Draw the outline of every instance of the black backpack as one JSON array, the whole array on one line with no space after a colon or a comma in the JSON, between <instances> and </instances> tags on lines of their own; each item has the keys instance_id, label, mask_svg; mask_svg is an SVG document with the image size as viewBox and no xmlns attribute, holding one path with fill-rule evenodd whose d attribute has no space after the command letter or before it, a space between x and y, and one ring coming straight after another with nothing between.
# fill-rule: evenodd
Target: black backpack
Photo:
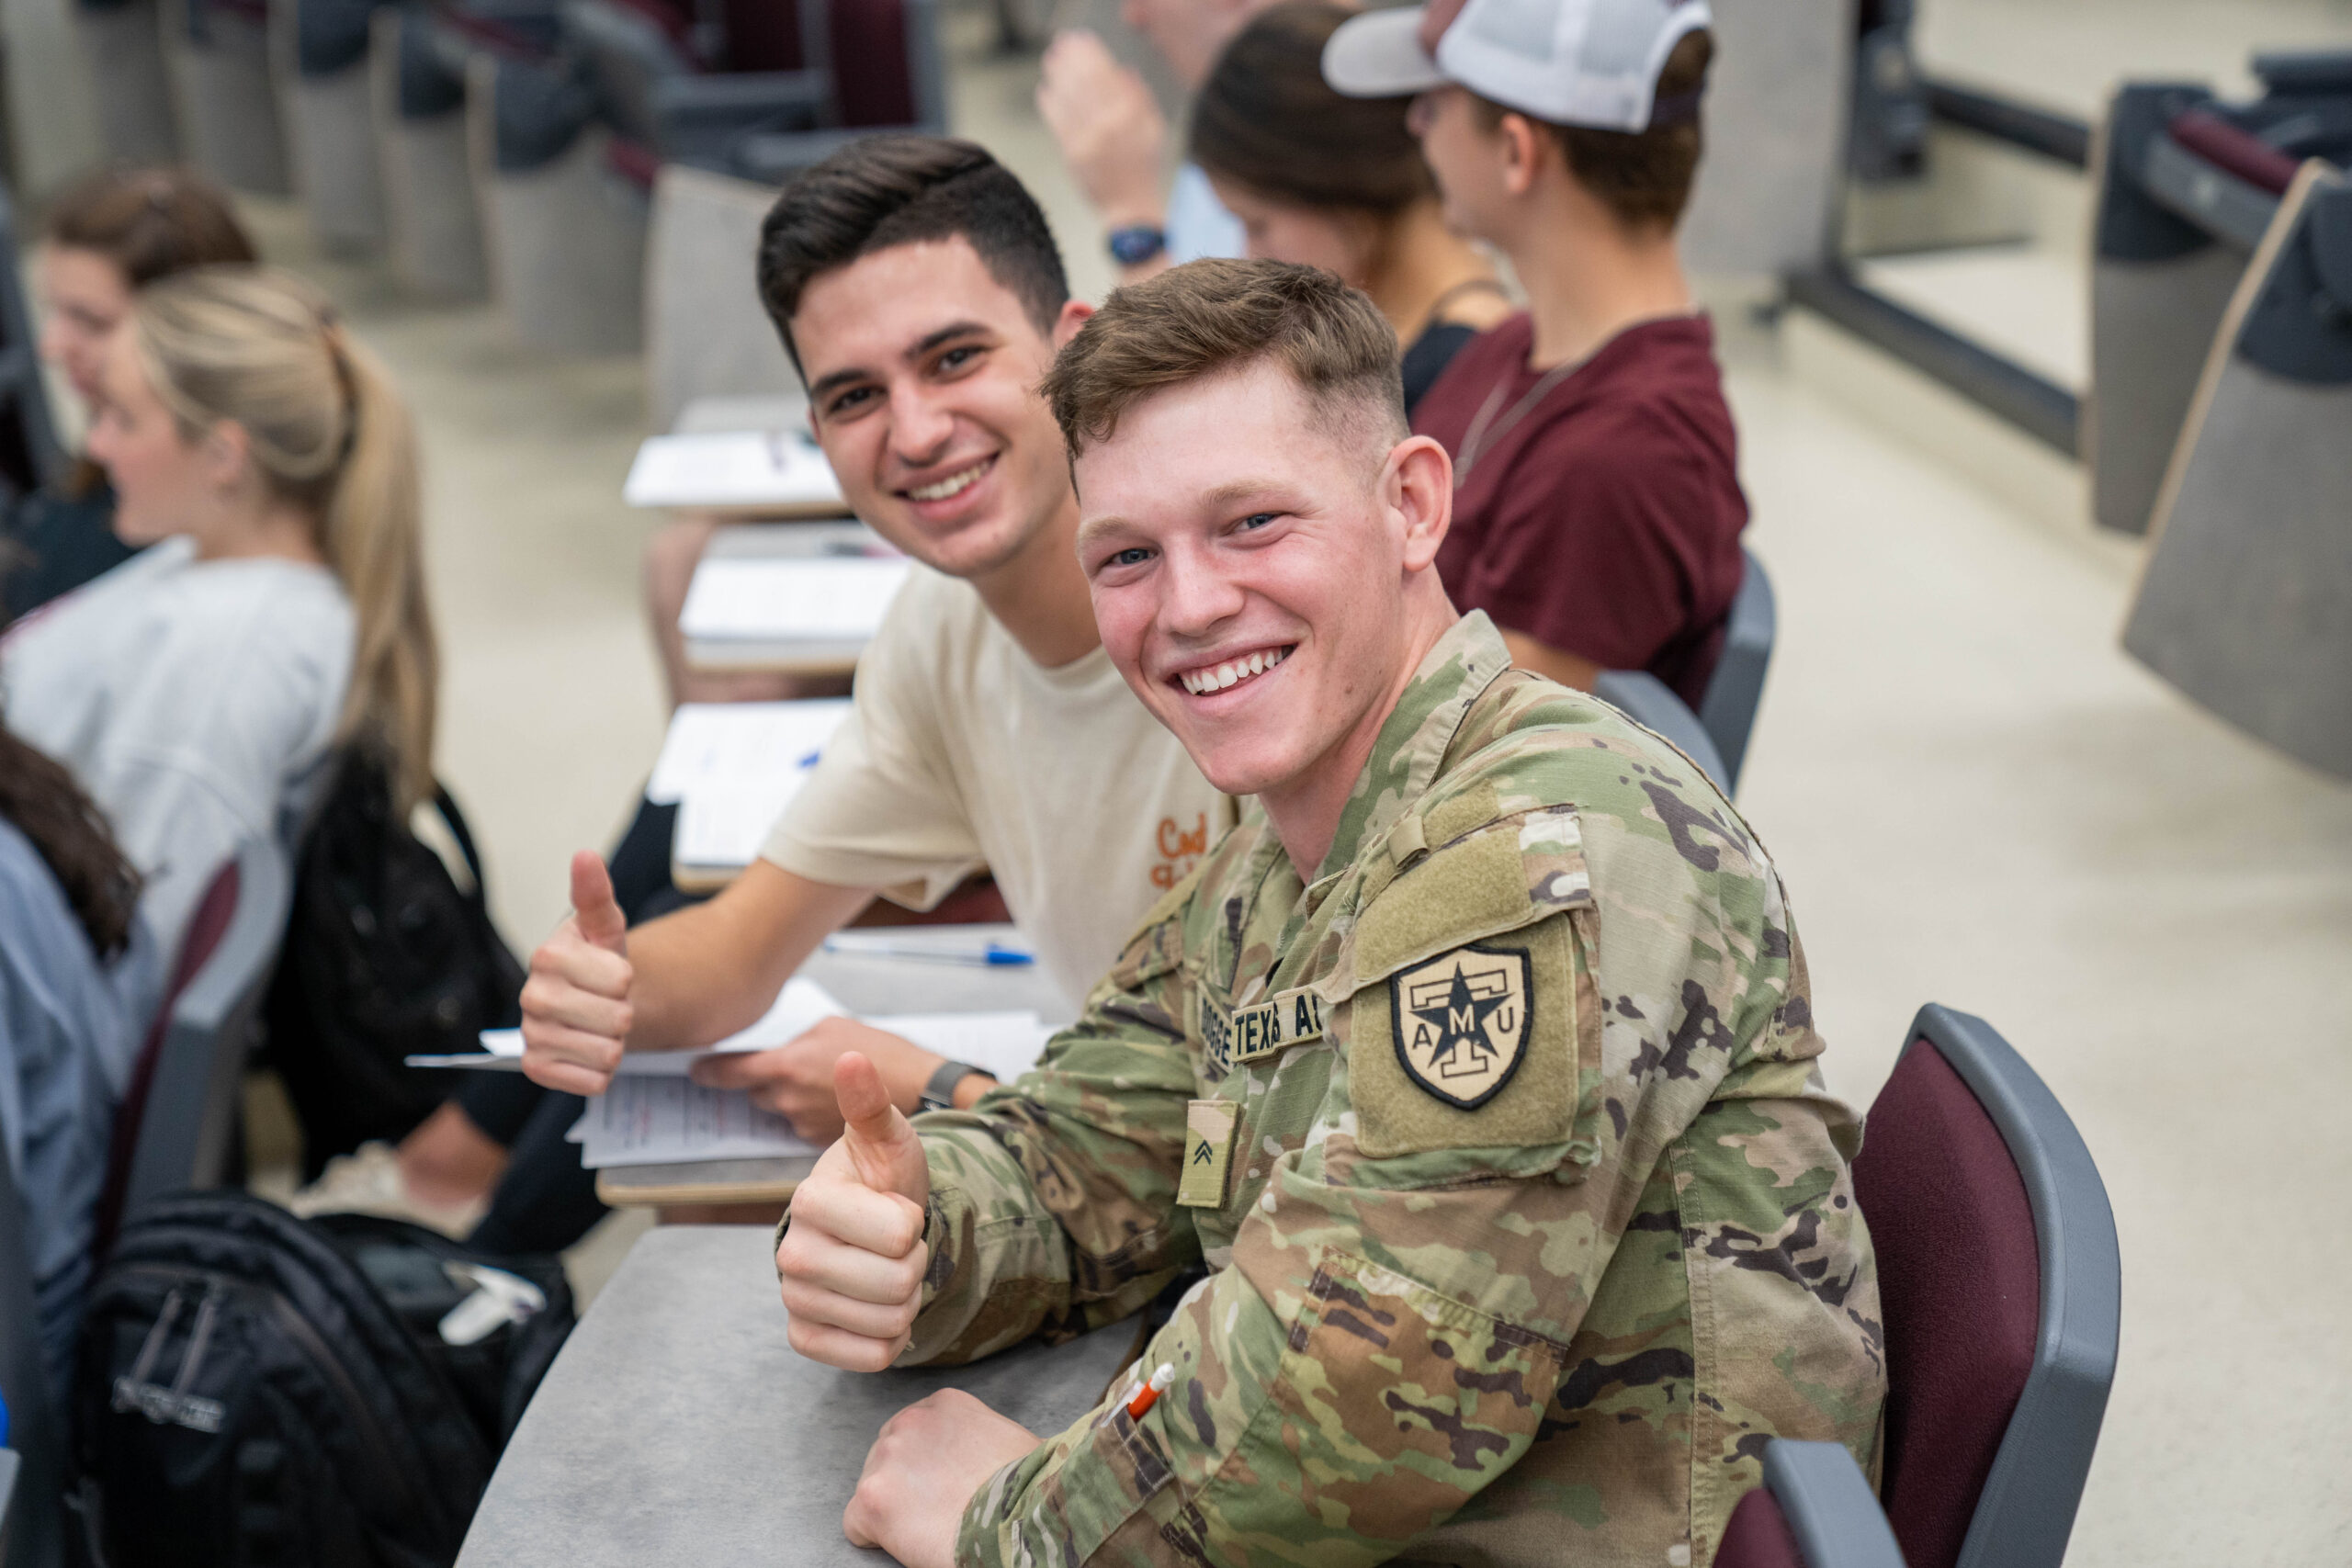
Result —
<instances>
[{"instance_id":1,"label":"black backpack","mask_svg":"<svg viewBox=\"0 0 2352 1568\"><path fill-rule=\"evenodd\" d=\"M479 1032L518 1022L524 968L501 938L488 912L480 859L462 815L446 790L436 791L435 805L472 872L473 890L460 890L440 858L395 816L387 772L369 751L354 748L343 753L334 783L303 842L296 871L291 919L266 1002L267 1057L283 1080L304 1132L304 1179L315 1179L329 1159L371 1139L398 1142L453 1091L458 1080L448 1071L406 1067L405 1055L479 1051Z\"/></svg>"},{"instance_id":2,"label":"black backpack","mask_svg":"<svg viewBox=\"0 0 2352 1568\"><path fill-rule=\"evenodd\" d=\"M125 1226L88 1299L74 1392L76 1503L95 1562L116 1568L204 1568L228 1564L300 1568L430 1568L452 1563L503 1446L573 1323L572 1298L555 1258L491 1258L405 1222L345 1213L306 1220L237 1190L169 1195L141 1207ZM446 1344L438 1326L476 1289L448 1265L489 1266L538 1288L545 1305L518 1323L493 1313L496 1327L469 1345Z\"/></svg>"}]
</instances>

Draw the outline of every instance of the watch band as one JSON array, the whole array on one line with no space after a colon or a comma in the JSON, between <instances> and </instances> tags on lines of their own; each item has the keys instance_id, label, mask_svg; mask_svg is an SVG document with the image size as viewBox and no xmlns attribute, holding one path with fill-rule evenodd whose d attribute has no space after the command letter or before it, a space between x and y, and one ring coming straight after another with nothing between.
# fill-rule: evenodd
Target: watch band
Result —
<instances>
[{"instance_id":1,"label":"watch band","mask_svg":"<svg viewBox=\"0 0 2352 1568\"><path fill-rule=\"evenodd\" d=\"M1111 231L1107 237L1107 246L1112 258L1121 266L1130 267L1143 265L1162 254L1168 245L1165 229L1157 224L1142 223L1121 226Z\"/></svg>"},{"instance_id":2,"label":"watch band","mask_svg":"<svg viewBox=\"0 0 2352 1568\"><path fill-rule=\"evenodd\" d=\"M965 1063L951 1060L944 1063L930 1077L920 1096L919 1108L923 1111L954 1109L953 1095L964 1078L978 1073L987 1077L985 1070Z\"/></svg>"}]
</instances>

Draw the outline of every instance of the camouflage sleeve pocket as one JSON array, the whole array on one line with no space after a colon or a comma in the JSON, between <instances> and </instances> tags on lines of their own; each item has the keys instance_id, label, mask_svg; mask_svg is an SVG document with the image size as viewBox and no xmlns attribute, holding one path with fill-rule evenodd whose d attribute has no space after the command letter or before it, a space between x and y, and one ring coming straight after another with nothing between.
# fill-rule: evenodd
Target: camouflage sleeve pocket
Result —
<instances>
[{"instance_id":1,"label":"camouflage sleeve pocket","mask_svg":"<svg viewBox=\"0 0 2352 1568\"><path fill-rule=\"evenodd\" d=\"M1227 1551L1212 1560L1243 1560L1252 1539L1279 1538L1290 1547L1284 1560L1335 1564L1383 1562L1449 1517L1518 1461L1530 1446L1563 1370L1561 1347L1363 1258L1334 1256L1316 1268L1283 1347L1269 1419L1252 1424L1261 1439L1232 1457L1197 1499L1197 1516Z\"/></svg>"}]
</instances>

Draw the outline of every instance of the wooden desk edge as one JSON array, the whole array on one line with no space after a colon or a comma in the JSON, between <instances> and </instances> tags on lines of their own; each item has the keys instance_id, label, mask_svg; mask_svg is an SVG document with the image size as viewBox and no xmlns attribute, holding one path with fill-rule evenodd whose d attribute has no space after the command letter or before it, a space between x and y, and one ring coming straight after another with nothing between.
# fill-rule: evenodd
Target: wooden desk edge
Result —
<instances>
[{"instance_id":1,"label":"wooden desk edge","mask_svg":"<svg viewBox=\"0 0 2352 1568\"><path fill-rule=\"evenodd\" d=\"M611 1208L631 1208L788 1201L802 1178L796 1176L741 1181L680 1179L661 1184L627 1184L612 1179L612 1170L598 1170L594 1188L599 1200Z\"/></svg>"}]
</instances>

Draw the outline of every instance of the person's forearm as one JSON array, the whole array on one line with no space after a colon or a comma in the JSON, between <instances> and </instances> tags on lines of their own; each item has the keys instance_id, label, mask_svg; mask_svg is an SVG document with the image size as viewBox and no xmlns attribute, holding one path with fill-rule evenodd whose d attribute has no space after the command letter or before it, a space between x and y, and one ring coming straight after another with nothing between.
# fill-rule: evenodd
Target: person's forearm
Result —
<instances>
[{"instance_id":1,"label":"person's forearm","mask_svg":"<svg viewBox=\"0 0 2352 1568\"><path fill-rule=\"evenodd\" d=\"M629 1049L659 1050L702 1047L752 1024L770 1007L783 985L827 935L855 916L873 897L871 891L811 882L761 860L711 901L663 917L629 931L628 954L633 972L629 998L633 1018L628 1043Z\"/></svg>"}]
</instances>

